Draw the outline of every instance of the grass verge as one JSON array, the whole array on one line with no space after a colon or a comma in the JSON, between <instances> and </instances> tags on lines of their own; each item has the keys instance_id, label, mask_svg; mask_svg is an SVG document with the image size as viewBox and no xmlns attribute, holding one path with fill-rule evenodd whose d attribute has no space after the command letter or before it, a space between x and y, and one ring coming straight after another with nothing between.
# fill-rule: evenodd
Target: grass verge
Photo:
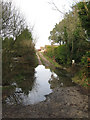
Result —
<instances>
[{"instance_id":1,"label":"grass verge","mask_svg":"<svg viewBox=\"0 0 90 120\"><path fill-rule=\"evenodd\" d=\"M39 54L38 55L42 64L45 65L44 62Z\"/></svg>"},{"instance_id":2,"label":"grass verge","mask_svg":"<svg viewBox=\"0 0 90 120\"><path fill-rule=\"evenodd\" d=\"M74 76L72 79L74 82L78 84L87 89L90 89L90 82L89 84L90 78L88 76L87 74L86 76L86 72L83 72L84 70L82 67Z\"/></svg>"},{"instance_id":3,"label":"grass verge","mask_svg":"<svg viewBox=\"0 0 90 120\"><path fill-rule=\"evenodd\" d=\"M41 54L53 65L58 68L64 68L52 59L47 56L43 53Z\"/></svg>"},{"instance_id":4,"label":"grass verge","mask_svg":"<svg viewBox=\"0 0 90 120\"><path fill-rule=\"evenodd\" d=\"M72 66L66 67L66 71L70 73L72 76L73 74L72 80L77 84L78 84L83 87L87 89L90 88L89 79L87 76L86 74L85 76L86 70L85 71L82 67L75 65L73 68ZM50 63L56 67L61 68L63 69L64 67L60 65L56 62L54 61L43 53L42 54ZM41 57L40 58L41 61L44 65L44 63Z\"/></svg>"}]
</instances>

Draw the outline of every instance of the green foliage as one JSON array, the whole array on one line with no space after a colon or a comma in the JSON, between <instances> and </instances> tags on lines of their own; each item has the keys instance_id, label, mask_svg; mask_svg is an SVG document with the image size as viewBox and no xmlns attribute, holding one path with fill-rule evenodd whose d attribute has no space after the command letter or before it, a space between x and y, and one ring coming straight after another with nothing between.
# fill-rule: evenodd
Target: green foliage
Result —
<instances>
[{"instance_id":1,"label":"green foliage","mask_svg":"<svg viewBox=\"0 0 90 120\"><path fill-rule=\"evenodd\" d=\"M63 45L59 46L55 47L57 46L47 46L45 54L49 57L56 61L57 63L62 64L66 64L67 62L67 49L66 45Z\"/></svg>"},{"instance_id":2,"label":"green foliage","mask_svg":"<svg viewBox=\"0 0 90 120\"><path fill-rule=\"evenodd\" d=\"M29 67L30 68L34 67L33 68L36 66L36 55L33 41L31 33L28 29L25 29L18 37L17 35L17 39L13 40L13 38L7 39L9 38L5 38L2 43L4 44L2 44L3 46L3 50L2 55L3 61L2 59L3 64L2 68L3 72L3 85L7 85L11 84L14 77L15 76L17 76L17 72L20 68L20 71L18 72L18 76L21 74L19 73L21 72L22 72L22 76L25 77L28 75L27 73L26 75L24 71L26 71L28 74L27 64ZM18 78L19 81L21 81L21 78L19 77ZM33 71L31 73L29 72L29 75L31 75ZM17 67L22 66L19 68Z\"/></svg>"},{"instance_id":3,"label":"green foliage","mask_svg":"<svg viewBox=\"0 0 90 120\"><path fill-rule=\"evenodd\" d=\"M67 44L68 37L67 28L68 27L64 26L64 40L66 43Z\"/></svg>"},{"instance_id":4,"label":"green foliage","mask_svg":"<svg viewBox=\"0 0 90 120\"><path fill-rule=\"evenodd\" d=\"M16 41L19 40L19 41L26 40L31 40L32 41L33 40L32 35L28 28L25 28L21 33L18 37L17 35Z\"/></svg>"},{"instance_id":5,"label":"green foliage","mask_svg":"<svg viewBox=\"0 0 90 120\"><path fill-rule=\"evenodd\" d=\"M54 53L54 50L55 46L46 46L46 54L48 57L53 58L54 55L55 57Z\"/></svg>"},{"instance_id":6,"label":"green foliage","mask_svg":"<svg viewBox=\"0 0 90 120\"><path fill-rule=\"evenodd\" d=\"M60 64L66 64L67 62L67 56L66 45L62 45L54 49L55 53L55 58L57 63L58 62Z\"/></svg>"},{"instance_id":7,"label":"green foliage","mask_svg":"<svg viewBox=\"0 0 90 120\"><path fill-rule=\"evenodd\" d=\"M61 64L71 64L71 61L74 59L76 63L80 63L81 61L82 56L86 55L85 54L89 49L89 45L90 45L88 41L87 40L87 35L88 34L89 37L90 29L89 31L90 27L89 28L90 24L90 2L82 3L84 2L80 2L78 3L74 6L72 7L72 11L68 13L65 14L64 19L57 24L55 26L51 32L50 30L50 34L49 38L51 41L52 42L53 40L53 43L59 43L60 45L64 44L65 46L65 50L64 49L64 47L58 48L55 50L54 51L55 55L54 55L51 53L53 56L56 56L56 61ZM68 52L65 53L63 52L66 51ZM87 32L88 33L86 35L86 30Z\"/></svg>"},{"instance_id":8,"label":"green foliage","mask_svg":"<svg viewBox=\"0 0 90 120\"><path fill-rule=\"evenodd\" d=\"M80 28L79 28L75 29L75 30L73 34L73 39L72 43L73 41L72 46L72 54L71 52L72 56L72 60L73 59L77 62L75 63L79 63L80 62L82 57L86 52L89 48L88 45L90 44L85 40L86 39L82 37L81 34L82 32ZM83 48L84 48L84 49L83 50Z\"/></svg>"},{"instance_id":9,"label":"green foliage","mask_svg":"<svg viewBox=\"0 0 90 120\"><path fill-rule=\"evenodd\" d=\"M87 67L88 65L88 58L90 58L90 51L87 51L85 55L83 56L81 60L81 64Z\"/></svg>"},{"instance_id":10,"label":"green foliage","mask_svg":"<svg viewBox=\"0 0 90 120\"><path fill-rule=\"evenodd\" d=\"M81 2L76 5L78 7L79 13L78 11L79 17L82 23L82 27L85 28L86 31L87 29L87 33L90 38L90 1L87 2L83 3L85 2Z\"/></svg>"},{"instance_id":11,"label":"green foliage","mask_svg":"<svg viewBox=\"0 0 90 120\"><path fill-rule=\"evenodd\" d=\"M6 37L2 42L2 49L4 49L4 48L8 50L11 49L14 42L13 38L8 38Z\"/></svg>"}]
</instances>

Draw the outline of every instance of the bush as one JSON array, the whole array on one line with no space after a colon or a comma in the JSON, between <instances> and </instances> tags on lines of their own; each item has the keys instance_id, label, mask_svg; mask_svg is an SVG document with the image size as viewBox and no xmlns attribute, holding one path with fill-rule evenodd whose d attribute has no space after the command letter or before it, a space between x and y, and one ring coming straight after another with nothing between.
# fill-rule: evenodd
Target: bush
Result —
<instances>
[{"instance_id":1,"label":"bush","mask_svg":"<svg viewBox=\"0 0 90 120\"><path fill-rule=\"evenodd\" d=\"M58 62L60 64L66 64L67 62L67 54L66 45L62 45L54 49L55 57L56 62Z\"/></svg>"},{"instance_id":2,"label":"bush","mask_svg":"<svg viewBox=\"0 0 90 120\"><path fill-rule=\"evenodd\" d=\"M67 49L66 45L59 45L61 46L56 47L58 46L47 46L46 51L46 53L45 54L49 57L56 60L57 63L64 65L65 64L70 63L70 59L67 59L68 55L67 57Z\"/></svg>"},{"instance_id":3,"label":"bush","mask_svg":"<svg viewBox=\"0 0 90 120\"><path fill-rule=\"evenodd\" d=\"M19 75L20 73L21 70L22 72L22 70L27 72L28 73L29 71L29 76L31 75L30 72L30 70L27 70L27 67L25 67L27 65L29 66L29 68L35 68L37 64L36 55L34 46L33 41L34 40L30 38L29 40L29 38L25 39L23 34L25 33L22 33L22 35L18 36L16 40L14 42L13 38L8 39L10 38L8 38L4 39L2 43L3 43L2 58L2 70L3 84L2 82L3 86L8 85L10 85L11 84L13 79L16 74L17 76L17 70ZM22 67L23 65L24 67L23 69ZM17 67L21 66L20 67L20 68ZM19 69L20 71L18 71ZM27 76L26 74L25 76ZM24 72L23 73L24 75Z\"/></svg>"},{"instance_id":4,"label":"bush","mask_svg":"<svg viewBox=\"0 0 90 120\"><path fill-rule=\"evenodd\" d=\"M55 47L56 46L47 46L46 49L46 55L51 58L53 58L55 55L54 51Z\"/></svg>"},{"instance_id":5,"label":"bush","mask_svg":"<svg viewBox=\"0 0 90 120\"><path fill-rule=\"evenodd\" d=\"M87 60L90 56L90 51L87 51L85 55L83 56L81 60L81 64L87 67L88 65L88 60Z\"/></svg>"}]
</instances>

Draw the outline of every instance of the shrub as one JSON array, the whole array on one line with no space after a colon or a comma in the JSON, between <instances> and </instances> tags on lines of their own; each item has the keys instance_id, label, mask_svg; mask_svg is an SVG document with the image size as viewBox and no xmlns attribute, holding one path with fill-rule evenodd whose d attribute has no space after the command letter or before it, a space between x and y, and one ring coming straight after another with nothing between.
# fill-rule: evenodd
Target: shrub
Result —
<instances>
[{"instance_id":1,"label":"shrub","mask_svg":"<svg viewBox=\"0 0 90 120\"><path fill-rule=\"evenodd\" d=\"M58 62L60 64L66 64L67 62L67 53L66 46L64 45L62 45L54 49L55 57L56 62Z\"/></svg>"},{"instance_id":2,"label":"shrub","mask_svg":"<svg viewBox=\"0 0 90 120\"><path fill-rule=\"evenodd\" d=\"M85 55L83 56L81 60L81 64L87 67L88 65L88 60L86 59L90 58L90 51L87 51Z\"/></svg>"},{"instance_id":3,"label":"shrub","mask_svg":"<svg viewBox=\"0 0 90 120\"><path fill-rule=\"evenodd\" d=\"M46 49L46 55L51 58L53 58L53 56L55 56L54 52L55 46L47 46Z\"/></svg>"}]
</instances>

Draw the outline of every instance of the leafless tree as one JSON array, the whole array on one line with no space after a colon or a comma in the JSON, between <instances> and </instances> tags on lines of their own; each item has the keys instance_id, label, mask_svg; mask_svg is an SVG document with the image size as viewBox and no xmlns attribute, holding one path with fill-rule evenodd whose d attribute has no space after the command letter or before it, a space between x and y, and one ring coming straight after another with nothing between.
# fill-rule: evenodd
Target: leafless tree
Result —
<instances>
[{"instance_id":1,"label":"leafless tree","mask_svg":"<svg viewBox=\"0 0 90 120\"><path fill-rule=\"evenodd\" d=\"M56 2L50 1L52 2L48 2L51 6L52 4L52 9L57 11L62 14L66 14L60 10L55 3Z\"/></svg>"},{"instance_id":2,"label":"leafless tree","mask_svg":"<svg viewBox=\"0 0 90 120\"><path fill-rule=\"evenodd\" d=\"M4 2L2 1L1 5L2 3L2 18L0 18L0 21L2 21L2 30L1 28L0 32L3 38L4 37L11 37L12 35L13 38L17 38L15 37L18 36L24 28L25 26L25 19L22 18L20 14L15 8L14 6L13 8L12 2Z\"/></svg>"}]
</instances>

